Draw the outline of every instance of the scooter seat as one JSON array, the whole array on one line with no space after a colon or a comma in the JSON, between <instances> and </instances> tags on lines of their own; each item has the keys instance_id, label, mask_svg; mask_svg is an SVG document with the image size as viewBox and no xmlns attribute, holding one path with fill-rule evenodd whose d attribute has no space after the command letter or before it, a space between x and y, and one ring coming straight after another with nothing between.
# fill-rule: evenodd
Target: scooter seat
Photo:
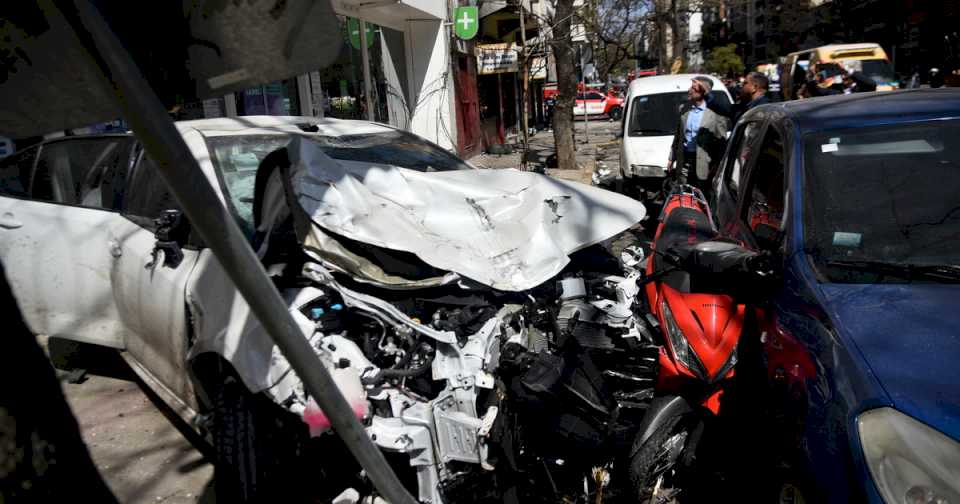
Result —
<instances>
[{"instance_id":1,"label":"scooter seat","mask_svg":"<svg viewBox=\"0 0 960 504\"><path fill-rule=\"evenodd\" d=\"M717 234L712 224L704 213L690 208L674 208L666 218L659 236L656 240L654 246L657 251L663 253L676 246L686 244L690 245L713 239ZM655 263L655 267L659 270L660 264Z\"/></svg>"},{"instance_id":2,"label":"scooter seat","mask_svg":"<svg viewBox=\"0 0 960 504\"><path fill-rule=\"evenodd\" d=\"M675 246L686 244L693 244L712 239L717 235L712 224L704 213L693 209L680 207L673 209L665 219L659 235L654 243L655 250L659 253L652 256L654 272L670 266L663 263L663 259L660 254L668 251ZM681 293L691 293L691 276L687 271L677 270L664 275L660 281Z\"/></svg>"}]
</instances>

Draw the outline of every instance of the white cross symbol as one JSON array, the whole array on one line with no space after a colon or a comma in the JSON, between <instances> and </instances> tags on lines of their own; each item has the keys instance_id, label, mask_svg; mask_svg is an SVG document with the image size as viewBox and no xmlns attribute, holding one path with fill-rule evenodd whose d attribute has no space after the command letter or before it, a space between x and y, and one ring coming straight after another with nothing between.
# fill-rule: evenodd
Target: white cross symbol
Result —
<instances>
[{"instance_id":1,"label":"white cross symbol","mask_svg":"<svg viewBox=\"0 0 960 504\"><path fill-rule=\"evenodd\" d=\"M458 23L463 25L463 30L468 32L470 24L474 21L469 17L468 13L464 10L462 18L457 21Z\"/></svg>"}]
</instances>

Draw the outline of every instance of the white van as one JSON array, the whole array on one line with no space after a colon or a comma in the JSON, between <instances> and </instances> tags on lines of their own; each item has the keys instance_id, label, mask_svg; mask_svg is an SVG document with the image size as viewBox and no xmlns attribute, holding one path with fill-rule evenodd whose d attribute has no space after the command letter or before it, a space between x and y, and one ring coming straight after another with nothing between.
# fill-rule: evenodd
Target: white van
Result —
<instances>
[{"instance_id":1,"label":"white van","mask_svg":"<svg viewBox=\"0 0 960 504\"><path fill-rule=\"evenodd\" d=\"M688 99L687 93L693 77L705 74L678 74L646 77L633 80L629 87L622 122L622 135L620 159L621 174L627 186L638 186L654 190L659 189L664 178L674 134L680 116L680 108ZM728 91L720 80L710 76L713 83L712 99L727 103L732 101Z\"/></svg>"}]
</instances>

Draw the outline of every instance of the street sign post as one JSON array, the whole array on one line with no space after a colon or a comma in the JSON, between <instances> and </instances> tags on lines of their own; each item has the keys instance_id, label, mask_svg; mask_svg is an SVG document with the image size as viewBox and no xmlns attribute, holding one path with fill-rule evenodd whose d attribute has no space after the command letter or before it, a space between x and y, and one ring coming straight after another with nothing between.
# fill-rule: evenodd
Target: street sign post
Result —
<instances>
[{"instance_id":1,"label":"street sign post","mask_svg":"<svg viewBox=\"0 0 960 504\"><path fill-rule=\"evenodd\" d=\"M456 7L454 17L455 34L460 38L464 40L469 40L473 38L477 35L479 29L478 8L474 6L469 6L465 7Z\"/></svg>"}]
</instances>

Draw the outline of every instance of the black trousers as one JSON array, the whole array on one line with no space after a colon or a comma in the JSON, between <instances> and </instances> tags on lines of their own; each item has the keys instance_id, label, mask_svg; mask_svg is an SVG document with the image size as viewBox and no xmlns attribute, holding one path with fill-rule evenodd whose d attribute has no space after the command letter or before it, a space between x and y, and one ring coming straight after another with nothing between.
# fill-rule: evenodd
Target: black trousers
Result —
<instances>
[{"instance_id":1,"label":"black trousers","mask_svg":"<svg viewBox=\"0 0 960 504\"><path fill-rule=\"evenodd\" d=\"M679 178L680 183L691 185L705 191L707 183L706 180L700 179L697 174L696 165L696 152L692 153L685 153L680 169Z\"/></svg>"}]
</instances>

